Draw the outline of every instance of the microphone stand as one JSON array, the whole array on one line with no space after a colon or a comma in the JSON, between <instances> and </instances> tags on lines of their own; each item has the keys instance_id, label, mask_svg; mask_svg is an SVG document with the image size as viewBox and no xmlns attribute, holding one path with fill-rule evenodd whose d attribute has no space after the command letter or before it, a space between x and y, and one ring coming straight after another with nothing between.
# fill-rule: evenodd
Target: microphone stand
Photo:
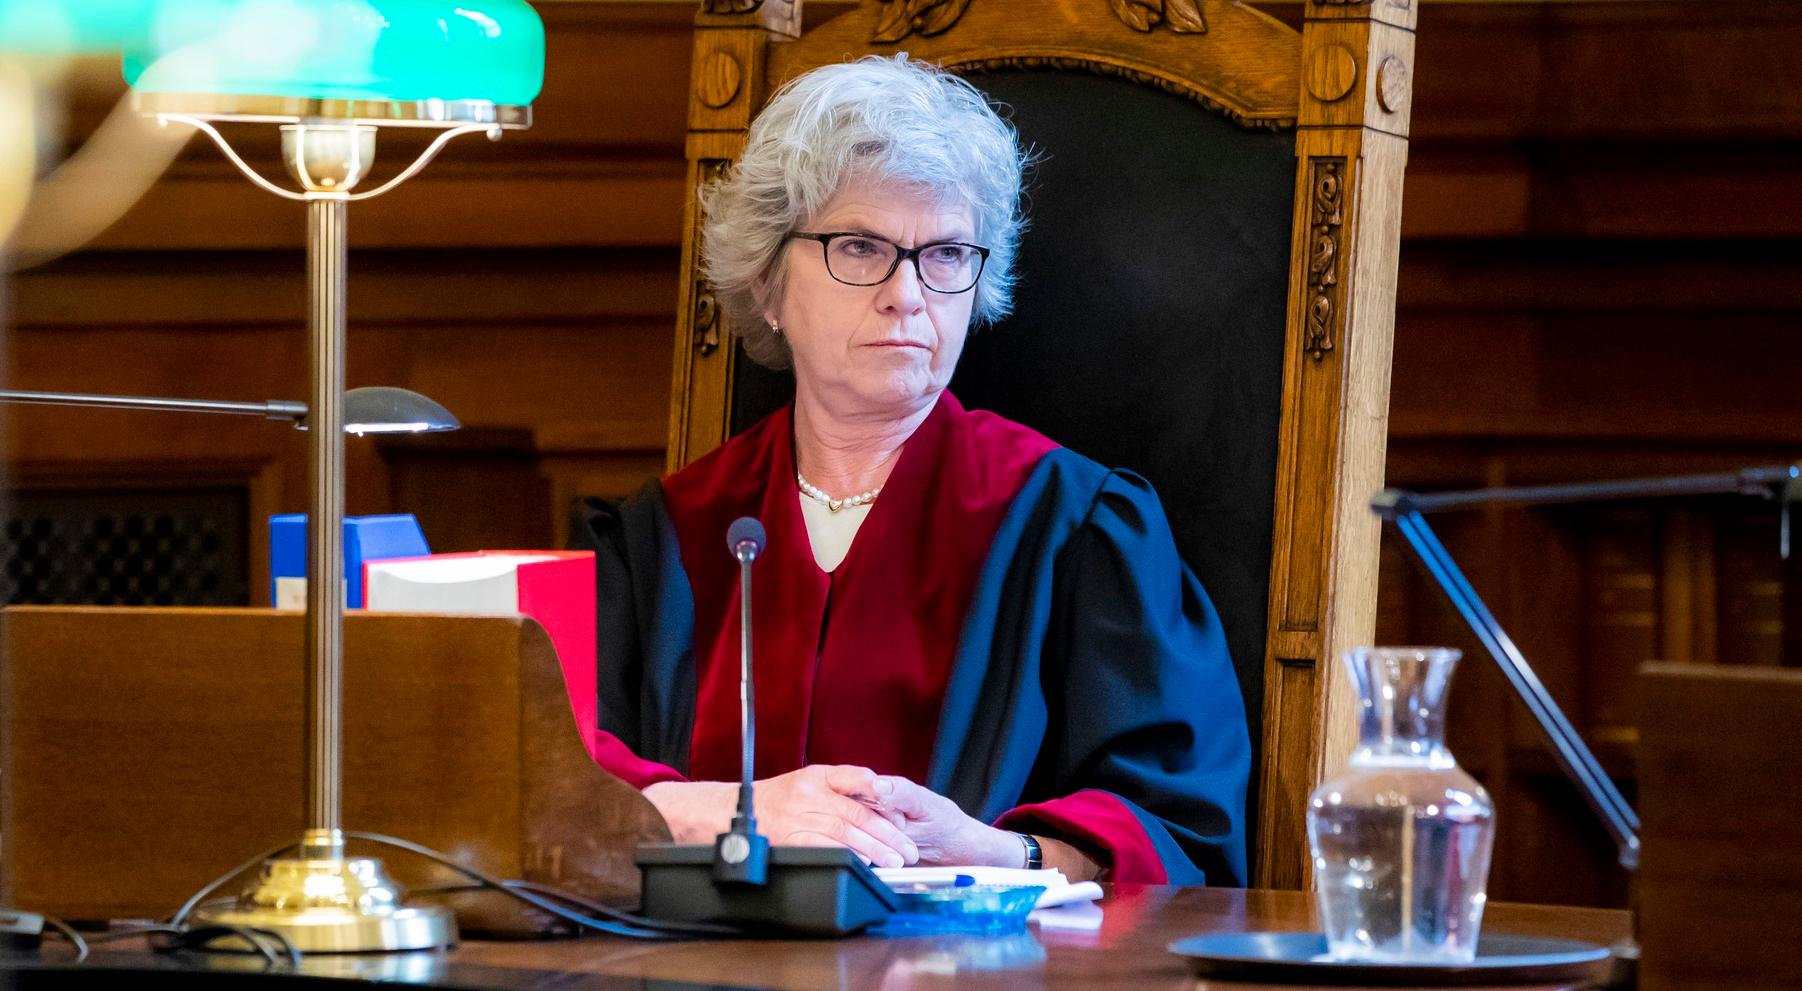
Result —
<instances>
[{"instance_id":1,"label":"microphone stand","mask_svg":"<svg viewBox=\"0 0 1802 991\"><path fill-rule=\"evenodd\" d=\"M732 927L760 935L848 936L885 921L899 907L891 889L853 852L841 847L772 846L756 829L753 796L755 719L752 668L751 566L766 544L765 530L757 520L743 516L729 527L727 545L740 567L741 655L741 777L736 814L728 831L718 835L713 845L650 844L638 846L635 856L642 877L642 915L657 921Z\"/></svg>"},{"instance_id":2,"label":"microphone stand","mask_svg":"<svg viewBox=\"0 0 1802 991\"><path fill-rule=\"evenodd\" d=\"M1802 464L1703 475L1662 477L1586 483L1505 487L1480 490L1425 494L1389 489L1378 494L1371 503L1372 512L1394 526L1415 558L1503 673L1515 693L1529 709L1564 773L1573 781L1614 842L1619 863L1631 873L1639 867L1639 819L1544 686L1518 647L1495 619L1425 519L1427 513L1498 504L1537 505L1738 493L1772 499L1780 504L1780 555L1790 559L1791 532L1790 505L1802 498ZM1637 986L1637 911L1633 911L1634 935L1612 948L1616 960L1609 987Z\"/></svg>"},{"instance_id":3,"label":"microphone stand","mask_svg":"<svg viewBox=\"0 0 1802 991\"><path fill-rule=\"evenodd\" d=\"M740 568L741 644L741 777L737 811L729 831L717 836L712 873L716 883L761 886L767 883L769 840L757 832L754 814L753 788L755 740L753 680L752 591L752 565L761 550L763 532L759 525L754 533L739 524L752 521L747 518L735 524L727 537Z\"/></svg>"}]
</instances>

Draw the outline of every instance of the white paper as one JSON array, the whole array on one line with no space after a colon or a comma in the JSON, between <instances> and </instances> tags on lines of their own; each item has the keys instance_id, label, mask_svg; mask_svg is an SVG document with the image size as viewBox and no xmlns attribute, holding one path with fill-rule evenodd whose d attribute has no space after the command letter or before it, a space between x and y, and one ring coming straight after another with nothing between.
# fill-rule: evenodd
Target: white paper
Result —
<instances>
[{"instance_id":1,"label":"white paper","mask_svg":"<svg viewBox=\"0 0 1802 991\"><path fill-rule=\"evenodd\" d=\"M1036 902L1036 908L1042 909L1075 904L1091 903L1102 897L1103 891L1098 883L1091 881L1085 881L1058 888L1048 888Z\"/></svg>"},{"instance_id":2,"label":"white paper","mask_svg":"<svg viewBox=\"0 0 1802 991\"><path fill-rule=\"evenodd\" d=\"M511 615L518 611L518 567L527 563L557 559L551 555L519 555L487 554L479 555L371 562L367 568L365 603L368 610L487 615Z\"/></svg>"},{"instance_id":3,"label":"white paper","mask_svg":"<svg viewBox=\"0 0 1802 991\"><path fill-rule=\"evenodd\" d=\"M1104 916L1103 909L1092 900L1054 907L1036 909L1028 917L1028 921L1037 924L1041 930L1084 931L1095 931L1100 929Z\"/></svg>"},{"instance_id":4,"label":"white paper","mask_svg":"<svg viewBox=\"0 0 1802 991\"><path fill-rule=\"evenodd\" d=\"M879 879L893 886L912 884L952 884L961 876L970 877L975 884L1038 886L1045 888L1036 903L1037 909L1090 902L1100 898L1103 892L1099 884L1089 881L1071 884L1061 872L1055 869L1030 870L981 866L938 866L940 867L878 868L874 870Z\"/></svg>"}]
</instances>

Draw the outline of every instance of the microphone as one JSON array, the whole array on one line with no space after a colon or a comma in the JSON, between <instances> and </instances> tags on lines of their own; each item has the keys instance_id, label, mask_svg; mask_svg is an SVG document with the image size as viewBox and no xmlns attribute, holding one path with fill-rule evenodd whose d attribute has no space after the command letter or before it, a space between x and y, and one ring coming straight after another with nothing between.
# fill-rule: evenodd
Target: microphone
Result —
<instances>
[{"instance_id":1,"label":"microphone","mask_svg":"<svg viewBox=\"0 0 1802 991\"><path fill-rule=\"evenodd\" d=\"M741 563L747 566L760 555L766 541L766 534L761 522L752 517L741 517L732 523L728 530L727 541L729 550Z\"/></svg>"},{"instance_id":2,"label":"microphone","mask_svg":"<svg viewBox=\"0 0 1802 991\"><path fill-rule=\"evenodd\" d=\"M752 603L752 565L766 544L766 534L760 522L753 517L740 517L728 528L727 545L740 567L741 654L741 777L738 808L729 831L718 836L714 847L713 876L717 883L759 886L766 884L769 844L767 838L757 833L753 809L754 733Z\"/></svg>"},{"instance_id":3,"label":"microphone","mask_svg":"<svg viewBox=\"0 0 1802 991\"><path fill-rule=\"evenodd\" d=\"M768 542L762 523L751 517L735 519L727 531L727 548L740 565L741 779L736 813L727 832L718 835L713 845L648 844L639 846L634 857L642 876L642 915L665 922L733 926L750 933L813 936L847 936L884 921L899 907L893 893L854 852L840 847L773 846L757 830L753 810L755 715L753 697L751 571Z\"/></svg>"}]
</instances>

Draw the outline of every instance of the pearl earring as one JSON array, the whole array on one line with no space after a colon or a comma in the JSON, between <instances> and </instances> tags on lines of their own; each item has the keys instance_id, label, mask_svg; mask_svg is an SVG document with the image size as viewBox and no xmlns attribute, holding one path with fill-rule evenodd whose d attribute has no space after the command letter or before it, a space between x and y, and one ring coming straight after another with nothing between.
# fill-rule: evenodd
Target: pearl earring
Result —
<instances>
[{"instance_id":1,"label":"pearl earring","mask_svg":"<svg viewBox=\"0 0 1802 991\"><path fill-rule=\"evenodd\" d=\"M776 321L772 320L769 324L771 331L780 336L782 332L780 327Z\"/></svg>"}]
</instances>

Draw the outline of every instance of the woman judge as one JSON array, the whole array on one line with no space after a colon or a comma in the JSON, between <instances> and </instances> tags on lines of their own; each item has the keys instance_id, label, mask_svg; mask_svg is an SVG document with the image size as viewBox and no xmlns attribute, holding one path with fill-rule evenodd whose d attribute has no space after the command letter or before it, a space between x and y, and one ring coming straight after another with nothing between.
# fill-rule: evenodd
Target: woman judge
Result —
<instances>
[{"instance_id":1,"label":"woman judge","mask_svg":"<svg viewBox=\"0 0 1802 991\"><path fill-rule=\"evenodd\" d=\"M1246 720L1216 612L1178 555L1158 499L1143 478L1101 466L1005 418L964 409L946 389L973 321L992 322L1009 312L1023 157L1014 133L971 85L903 55L819 68L785 85L751 126L742 159L704 194L703 271L754 361L795 371L795 401L620 507L592 506L585 528L599 565L599 760L657 806L679 842L711 843L732 816L740 761L737 567L723 536L738 516L760 518L769 537L754 573L757 822L773 844L842 844L881 867L917 863L1057 866L1069 876L1129 882L1243 884L1245 873L1243 802L1250 757Z\"/></svg>"}]
</instances>

